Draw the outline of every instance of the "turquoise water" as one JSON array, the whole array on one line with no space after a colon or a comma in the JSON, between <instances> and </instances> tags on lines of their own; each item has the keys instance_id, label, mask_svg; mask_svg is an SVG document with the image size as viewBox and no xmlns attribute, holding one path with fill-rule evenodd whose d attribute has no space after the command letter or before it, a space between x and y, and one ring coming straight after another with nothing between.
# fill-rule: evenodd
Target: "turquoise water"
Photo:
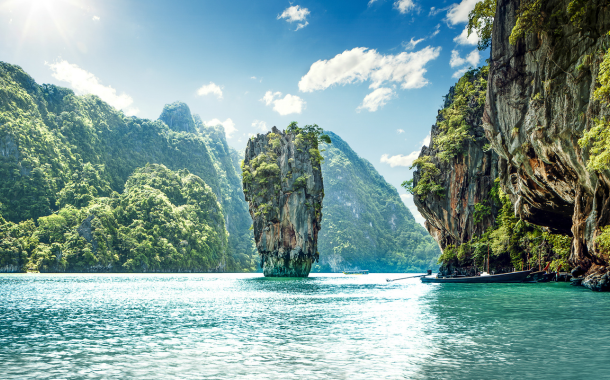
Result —
<instances>
[{"instance_id":1,"label":"turquoise water","mask_svg":"<svg viewBox=\"0 0 610 380\"><path fill-rule=\"evenodd\" d=\"M0 379L74 379L89 378L198 379L520 379L579 379L591 376L610 378L610 294L600 294L562 284L421 284L417 279L386 283L385 278L396 275L347 276L318 274L306 279L266 279L255 274L128 275L0 275Z\"/></svg>"}]
</instances>

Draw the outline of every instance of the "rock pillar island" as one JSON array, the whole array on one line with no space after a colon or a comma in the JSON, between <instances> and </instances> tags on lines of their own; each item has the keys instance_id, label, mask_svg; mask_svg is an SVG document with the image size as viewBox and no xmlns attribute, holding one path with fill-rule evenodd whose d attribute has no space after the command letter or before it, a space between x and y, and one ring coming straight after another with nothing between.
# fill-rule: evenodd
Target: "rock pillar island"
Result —
<instances>
[{"instance_id":1,"label":"rock pillar island","mask_svg":"<svg viewBox=\"0 0 610 380\"><path fill-rule=\"evenodd\" d=\"M318 139L322 129L314 132L306 127L302 129L295 126L283 132L274 127L268 134L259 134L248 141L242 168L245 199L249 204L249 211L253 220L253 227L256 245L261 259L261 266L266 277L308 277L313 262L318 260L317 241L322 215L322 202L324 194L321 166L322 157L318 149Z\"/></svg>"}]
</instances>

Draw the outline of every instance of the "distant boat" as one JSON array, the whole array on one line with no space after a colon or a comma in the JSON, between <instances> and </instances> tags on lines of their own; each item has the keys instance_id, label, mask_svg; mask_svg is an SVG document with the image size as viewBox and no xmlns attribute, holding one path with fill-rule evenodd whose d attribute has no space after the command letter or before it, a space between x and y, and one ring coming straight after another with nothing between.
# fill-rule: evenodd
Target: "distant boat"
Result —
<instances>
[{"instance_id":1,"label":"distant boat","mask_svg":"<svg viewBox=\"0 0 610 380\"><path fill-rule=\"evenodd\" d=\"M463 277L421 277L422 283L520 283L524 281L532 270L525 270L527 271L522 271L492 275L488 275L485 271L481 276Z\"/></svg>"},{"instance_id":2,"label":"distant boat","mask_svg":"<svg viewBox=\"0 0 610 380\"><path fill-rule=\"evenodd\" d=\"M358 271L344 271L343 274L348 275L367 275L369 274L368 272L370 271L366 270L360 270Z\"/></svg>"}]
</instances>

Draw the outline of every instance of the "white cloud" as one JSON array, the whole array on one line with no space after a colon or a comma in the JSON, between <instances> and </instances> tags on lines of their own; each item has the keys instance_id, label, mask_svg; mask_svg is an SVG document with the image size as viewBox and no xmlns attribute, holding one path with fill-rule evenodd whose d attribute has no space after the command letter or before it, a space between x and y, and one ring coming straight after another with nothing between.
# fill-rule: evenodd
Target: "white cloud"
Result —
<instances>
[{"instance_id":1,"label":"white cloud","mask_svg":"<svg viewBox=\"0 0 610 380\"><path fill-rule=\"evenodd\" d=\"M369 6L370 6L377 1L379 0L369 0L368 5Z\"/></svg>"},{"instance_id":2,"label":"white cloud","mask_svg":"<svg viewBox=\"0 0 610 380\"><path fill-rule=\"evenodd\" d=\"M383 55L372 49L360 47L343 52L328 60L320 60L312 64L308 72L299 82L299 90L303 92L312 92L316 90L323 90L338 83L342 85L369 80L372 82L368 88L378 89L384 82L392 82L401 83L401 88L405 89L420 88L426 85L429 81L423 77L427 70L423 67L430 61L436 59L439 55L441 48L428 47L416 52L403 52L397 55Z\"/></svg>"},{"instance_id":3,"label":"white cloud","mask_svg":"<svg viewBox=\"0 0 610 380\"><path fill-rule=\"evenodd\" d=\"M409 198L410 200L413 196L410 194L400 194L401 200L402 198L403 202L406 202Z\"/></svg>"},{"instance_id":4,"label":"white cloud","mask_svg":"<svg viewBox=\"0 0 610 380\"><path fill-rule=\"evenodd\" d=\"M86 94L92 94L97 96L110 105L118 109L122 109L128 115L135 115L140 111L136 108L130 107L133 102L133 98L125 93L117 95L117 91L110 86L106 86L102 85L97 77L91 73L79 67L64 60L52 64L45 63L53 71L52 76L60 81L69 83L73 90L79 95Z\"/></svg>"},{"instance_id":5,"label":"white cloud","mask_svg":"<svg viewBox=\"0 0 610 380\"><path fill-rule=\"evenodd\" d=\"M454 38L454 42L455 42L460 45L477 45L480 39L480 38L477 33L473 30L469 37L468 34L468 27L466 26L462 32L461 33L461 34Z\"/></svg>"},{"instance_id":6,"label":"white cloud","mask_svg":"<svg viewBox=\"0 0 610 380\"><path fill-rule=\"evenodd\" d=\"M267 91L261 100L268 106L273 104L273 110L277 112L281 115L286 115L294 113L300 114L305 107L306 103L304 100L299 97L294 95L288 94L282 99L282 92L277 92Z\"/></svg>"},{"instance_id":7,"label":"white cloud","mask_svg":"<svg viewBox=\"0 0 610 380\"><path fill-rule=\"evenodd\" d=\"M308 21L306 19L310 12L307 8L302 8L298 5L289 7L284 10L282 14L277 16L277 19L284 19L290 23L295 22L299 22L295 31L303 28L308 25Z\"/></svg>"},{"instance_id":8,"label":"white cloud","mask_svg":"<svg viewBox=\"0 0 610 380\"><path fill-rule=\"evenodd\" d=\"M429 133L421 143L421 146L419 149L414 151L407 155L400 155L390 156L387 154L382 155L380 161L382 163L386 163L393 167L399 166L408 167L412 165L413 161L418 158L422 147L430 144L431 135Z\"/></svg>"},{"instance_id":9,"label":"white cloud","mask_svg":"<svg viewBox=\"0 0 610 380\"><path fill-rule=\"evenodd\" d=\"M437 24L435 28L435 29L430 36L431 39L433 37L440 33L440 24Z\"/></svg>"},{"instance_id":10,"label":"white cloud","mask_svg":"<svg viewBox=\"0 0 610 380\"><path fill-rule=\"evenodd\" d=\"M462 23L468 22L468 15L474 8L476 4L479 0L463 0L458 4L454 4L450 9L447 14L447 19L450 24L454 25Z\"/></svg>"},{"instance_id":11,"label":"white cloud","mask_svg":"<svg viewBox=\"0 0 610 380\"><path fill-rule=\"evenodd\" d=\"M264 121L254 120L251 125L253 128L263 131L261 132L265 132L269 130L269 129Z\"/></svg>"},{"instance_id":12,"label":"white cloud","mask_svg":"<svg viewBox=\"0 0 610 380\"><path fill-rule=\"evenodd\" d=\"M415 4L414 4L413 0L398 0L394 3L394 7L402 14L406 14L407 13L411 10L415 8Z\"/></svg>"},{"instance_id":13,"label":"white cloud","mask_svg":"<svg viewBox=\"0 0 610 380\"><path fill-rule=\"evenodd\" d=\"M100 17L95 15L92 17L93 22L94 21L99 21L100 19Z\"/></svg>"},{"instance_id":14,"label":"white cloud","mask_svg":"<svg viewBox=\"0 0 610 380\"><path fill-rule=\"evenodd\" d=\"M397 129L397 133L400 134L404 133L406 132L402 129Z\"/></svg>"},{"instance_id":15,"label":"white cloud","mask_svg":"<svg viewBox=\"0 0 610 380\"><path fill-rule=\"evenodd\" d=\"M382 163L386 163L393 167L400 166L407 167L411 166L414 160L418 158L420 151L415 151L407 155L400 155L390 156L387 154L382 155L380 161Z\"/></svg>"},{"instance_id":16,"label":"white cloud","mask_svg":"<svg viewBox=\"0 0 610 380\"><path fill-rule=\"evenodd\" d=\"M403 41L403 46L406 51L408 51L413 50L416 46L416 45L425 40L424 38L418 39L419 40L414 40L414 38L410 38L412 39L407 43L404 43Z\"/></svg>"},{"instance_id":17,"label":"white cloud","mask_svg":"<svg viewBox=\"0 0 610 380\"><path fill-rule=\"evenodd\" d=\"M471 67L477 67L480 57L479 50L475 49L465 57L461 58L456 50L453 50L451 55L450 66L453 68L464 66L454 73L451 77L458 78L462 75Z\"/></svg>"},{"instance_id":18,"label":"white cloud","mask_svg":"<svg viewBox=\"0 0 610 380\"><path fill-rule=\"evenodd\" d=\"M250 79L256 80L258 78L256 76L252 76Z\"/></svg>"},{"instance_id":19,"label":"white cloud","mask_svg":"<svg viewBox=\"0 0 610 380\"><path fill-rule=\"evenodd\" d=\"M209 85L204 85L197 90L197 94L200 96L211 94L215 95L218 99L222 99L223 95L221 87L217 85L212 82L211 81Z\"/></svg>"},{"instance_id":20,"label":"white cloud","mask_svg":"<svg viewBox=\"0 0 610 380\"><path fill-rule=\"evenodd\" d=\"M464 58L460 58L458 51L454 50L453 49L450 62L450 66L453 68L466 64L470 64L470 66L476 67L480 59L479 50L475 49Z\"/></svg>"},{"instance_id":21,"label":"white cloud","mask_svg":"<svg viewBox=\"0 0 610 380\"><path fill-rule=\"evenodd\" d=\"M207 126L221 126L224 128L227 138L231 138L233 134L237 131L237 128L235 128L235 124L232 120L231 118L227 118L224 122L216 118L212 119L212 120L202 122Z\"/></svg>"},{"instance_id":22,"label":"white cloud","mask_svg":"<svg viewBox=\"0 0 610 380\"><path fill-rule=\"evenodd\" d=\"M431 134L429 133L424 139L421 143L422 147L425 146L429 146L431 141Z\"/></svg>"},{"instance_id":23,"label":"white cloud","mask_svg":"<svg viewBox=\"0 0 610 380\"><path fill-rule=\"evenodd\" d=\"M376 89L369 94L365 96L361 105L356 110L366 109L371 112L376 112L379 108L384 106L395 94L391 88L386 88L382 87Z\"/></svg>"}]
</instances>

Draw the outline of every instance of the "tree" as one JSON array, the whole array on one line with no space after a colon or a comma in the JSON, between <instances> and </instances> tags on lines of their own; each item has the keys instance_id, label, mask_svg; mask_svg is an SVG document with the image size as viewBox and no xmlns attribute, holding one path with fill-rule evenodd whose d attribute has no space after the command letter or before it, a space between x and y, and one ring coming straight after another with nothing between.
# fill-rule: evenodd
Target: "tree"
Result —
<instances>
[{"instance_id":1,"label":"tree","mask_svg":"<svg viewBox=\"0 0 610 380\"><path fill-rule=\"evenodd\" d=\"M478 49L482 51L491 46L493 24L496 8L496 0L484 0L477 3L474 9L469 13L468 30L468 37L474 32L480 37L478 44Z\"/></svg>"}]
</instances>

